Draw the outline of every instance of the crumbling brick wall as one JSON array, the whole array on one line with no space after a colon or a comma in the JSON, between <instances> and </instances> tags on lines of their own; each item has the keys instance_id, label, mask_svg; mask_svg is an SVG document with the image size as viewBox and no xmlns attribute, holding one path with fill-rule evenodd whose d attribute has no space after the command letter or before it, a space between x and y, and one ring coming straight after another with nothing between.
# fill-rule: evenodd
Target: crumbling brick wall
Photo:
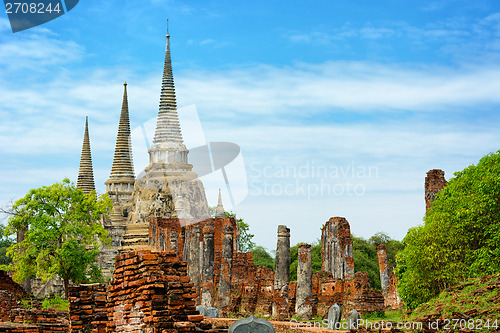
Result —
<instances>
[{"instance_id":1,"label":"crumbling brick wall","mask_svg":"<svg viewBox=\"0 0 500 333\"><path fill-rule=\"evenodd\" d=\"M70 315L70 326L71 332L82 332L105 333L108 319L108 314L106 305L107 297L107 288L106 284L83 284L85 285L74 286L70 287L69 291Z\"/></svg>"},{"instance_id":2,"label":"crumbling brick wall","mask_svg":"<svg viewBox=\"0 0 500 333\"><path fill-rule=\"evenodd\" d=\"M345 315L353 308L362 314L371 312L384 310L384 298L380 291L371 289L369 283L368 274L364 272L356 272L353 279L342 280L334 278L330 272L321 271L313 274L313 298L315 301L313 304L313 315L319 315L326 319L329 307L336 303L343 307L343 314Z\"/></svg>"},{"instance_id":3,"label":"crumbling brick wall","mask_svg":"<svg viewBox=\"0 0 500 333\"><path fill-rule=\"evenodd\" d=\"M6 271L0 270L0 290L2 290L9 291L17 300L31 298L31 296L20 284L16 283Z\"/></svg>"},{"instance_id":4,"label":"crumbling brick wall","mask_svg":"<svg viewBox=\"0 0 500 333\"><path fill-rule=\"evenodd\" d=\"M140 331L146 333L154 333L166 330L194 331L196 326L204 317L196 312L195 302L196 294L192 284L187 274L187 263L181 261L179 257L173 252L133 251L116 257L114 277L108 289L108 322L107 329L111 332L127 332Z\"/></svg>"}]
</instances>

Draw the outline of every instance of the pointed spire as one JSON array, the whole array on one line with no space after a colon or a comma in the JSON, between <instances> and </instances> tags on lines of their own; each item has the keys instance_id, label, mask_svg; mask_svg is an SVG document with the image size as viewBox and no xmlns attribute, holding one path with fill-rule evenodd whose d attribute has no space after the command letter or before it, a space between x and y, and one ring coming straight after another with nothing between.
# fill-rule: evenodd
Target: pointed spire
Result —
<instances>
[{"instance_id":1,"label":"pointed spire","mask_svg":"<svg viewBox=\"0 0 500 333\"><path fill-rule=\"evenodd\" d=\"M216 209L215 217L218 218L224 218L225 216L225 211L222 202L221 189L219 189L218 203Z\"/></svg>"},{"instance_id":2,"label":"pointed spire","mask_svg":"<svg viewBox=\"0 0 500 333\"><path fill-rule=\"evenodd\" d=\"M173 76L170 52L169 34L167 34L165 58L160 100L156 131L153 140L153 144L149 150L150 160L150 164L147 169L150 171L155 170L159 171L163 170L182 171L192 171L192 165L188 163L187 154L188 156L188 150L183 142L177 109Z\"/></svg>"},{"instance_id":3,"label":"pointed spire","mask_svg":"<svg viewBox=\"0 0 500 333\"><path fill-rule=\"evenodd\" d=\"M177 110L175 91L170 52L169 33L166 36L166 49L163 75L160 99L158 119L157 122L157 126L154 138L154 143L171 142L176 142L181 143L183 142Z\"/></svg>"},{"instance_id":4,"label":"pointed spire","mask_svg":"<svg viewBox=\"0 0 500 333\"><path fill-rule=\"evenodd\" d=\"M95 186L93 172L90 144L88 126L88 116L86 118L84 137L79 171L77 183L77 187L83 190L83 192L88 193L95 190Z\"/></svg>"},{"instance_id":5,"label":"pointed spire","mask_svg":"<svg viewBox=\"0 0 500 333\"><path fill-rule=\"evenodd\" d=\"M131 136L129 116L127 93L127 84L125 81L124 88L123 99L118 131L115 149L114 159L111 171L110 179L133 178L135 177L133 164L133 160L131 142Z\"/></svg>"}]
</instances>

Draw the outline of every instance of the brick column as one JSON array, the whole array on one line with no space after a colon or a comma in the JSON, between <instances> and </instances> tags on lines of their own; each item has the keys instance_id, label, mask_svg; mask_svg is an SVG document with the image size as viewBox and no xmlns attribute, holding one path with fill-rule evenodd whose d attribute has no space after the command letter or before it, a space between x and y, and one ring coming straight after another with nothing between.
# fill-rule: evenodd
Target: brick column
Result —
<instances>
[{"instance_id":1,"label":"brick column","mask_svg":"<svg viewBox=\"0 0 500 333\"><path fill-rule=\"evenodd\" d=\"M201 228L198 224L191 229L189 243L190 241L189 249L189 253L186 255L189 260L188 273L190 280L194 285L197 291L200 285L200 247L199 245L201 232Z\"/></svg>"},{"instance_id":2,"label":"brick column","mask_svg":"<svg viewBox=\"0 0 500 333\"><path fill-rule=\"evenodd\" d=\"M333 278L344 279L352 279L354 276L354 268L353 249L349 223L344 217L331 217L324 226L322 230L322 235L321 239L322 243L322 271L332 272Z\"/></svg>"},{"instance_id":3,"label":"brick column","mask_svg":"<svg viewBox=\"0 0 500 333\"><path fill-rule=\"evenodd\" d=\"M446 181L444 176L445 174L443 170L437 169L429 170L425 179L425 193L426 211L430 208L432 203L435 199L436 194L445 187Z\"/></svg>"},{"instance_id":4,"label":"brick column","mask_svg":"<svg viewBox=\"0 0 500 333\"><path fill-rule=\"evenodd\" d=\"M273 319L283 320L289 317L288 309L289 305L288 294L290 255L290 229L283 225L278 225L278 234L275 267L274 290L272 312Z\"/></svg>"},{"instance_id":5,"label":"brick column","mask_svg":"<svg viewBox=\"0 0 500 333\"><path fill-rule=\"evenodd\" d=\"M175 230L171 232L170 237L170 244L169 249L177 254L178 254L178 234Z\"/></svg>"},{"instance_id":6,"label":"brick column","mask_svg":"<svg viewBox=\"0 0 500 333\"><path fill-rule=\"evenodd\" d=\"M303 244L298 247L298 259L297 276L296 299L295 310L296 314L300 319L307 320L312 319L312 261L311 244Z\"/></svg>"},{"instance_id":7,"label":"brick column","mask_svg":"<svg viewBox=\"0 0 500 333\"><path fill-rule=\"evenodd\" d=\"M387 292L389 284L389 271L387 255L386 249L385 245L382 244L377 246L377 250L379 265L380 278L381 282L382 291L384 295L384 299Z\"/></svg>"},{"instance_id":8,"label":"brick column","mask_svg":"<svg viewBox=\"0 0 500 333\"><path fill-rule=\"evenodd\" d=\"M203 235L204 239L203 246L202 278L201 289L201 305L207 308L213 306L214 296L214 263L215 255L214 238L215 230L214 225L212 221L207 221L203 230Z\"/></svg>"},{"instance_id":9,"label":"brick column","mask_svg":"<svg viewBox=\"0 0 500 333\"><path fill-rule=\"evenodd\" d=\"M224 225L223 228L224 233L222 249L222 253L220 273L218 296L218 304L219 312L222 316L226 307L230 305L231 297L231 280L232 268L233 246L233 227L230 225Z\"/></svg>"}]
</instances>

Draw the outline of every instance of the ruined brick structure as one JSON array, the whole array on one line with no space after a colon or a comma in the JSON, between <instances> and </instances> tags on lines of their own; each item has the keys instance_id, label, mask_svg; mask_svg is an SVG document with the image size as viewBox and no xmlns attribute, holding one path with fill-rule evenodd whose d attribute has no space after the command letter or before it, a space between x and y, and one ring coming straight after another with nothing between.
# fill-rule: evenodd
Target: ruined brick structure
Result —
<instances>
[{"instance_id":1,"label":"ruined brick structure","mask_svg":"<svg viewBox=\"0 0 500 333\"><path fill-rule=\"evenodd\" d=\"M87 285L71 286L69 290L70 314L70 328L71 332L75 332L89 330L96 333L105 333L108 320L107 297L107 284L89 284Z\"/></svg>"},{"instance_id":2,"label":"ruined brick structure","mask_svg":"<svg viewBox=\"0 0 500 333\"><path fill-rule=\"evenodd\" d=\"M354 268L353 251L350 227L346 219L342 217L333 217L323 226L321 238L322 244L322 270L332 273L333 277L338 279L351 278L354 276Z\"/></svg>"},{"instance_id":3,"label":"ruined brick structure","mask_svg":"<svg viewBox=\"0 0 500 333\"><path fill-rule=\"evenodd\" d=\"M390 272L387 255L386 246L382 244L377 246L377 251L379 266L380 278L382 290L383 293L386 293L389 285L389 272Z\"/></svg>"},{"instance_id":4,"label":"ruined brick structure","mask_svg":"<svg viewBox=\"0 0 500 333\"><path fill-rule=\"evenodd\" d=\"M103 224L112 240L111 248L102 250L101 263L108 278L113 277L107 300L115 316L106 327L120 332L120 323L142 321L147 326L133 325L126 329L147 329L151 319L159 308L141 303L121 309L124 293L137 296L133 290L139 285L157 285L157 275L138 275L137 259L123 257L135 253L146 266L150 256L179 266L183 281L179 288L187 288L182 283L190 283L189 307L196 305L216 306L222 314L233 313L254 313L271 314L278 319L289 318L297 312L304 318L309 318L336 302L342 304L350 304L361 312L379 309L380 295L373 292L360 276L354 274L353 250L349 224L345 218L337 217L331 218L322 229L322 253L325 281L315 281L312 275L310 246L301 246L298 281L293 283L289 282L290 246L290 229L282 225L278 227L276 261L275 271L253 265L252 253L238 253L239 229L235 217L226 218L220 192L215 218L210 218L203 185L188 162L188 151L184 144L178 117L170 51L170 37L167 33L165 58L157 123L153 143L149 149L149 164L137 179L135 178L130 140L130 127L127 88L125 83L114 158L110 176L106 183L106 190L113 203L113 210L109 219L104 219ZM84 298L73 296L83 301L94 302L93 308L86 308L85 315L92 317L103 308L87 294ZM78 185L85 190L91 189L93 182L85 168L80 178L88 181ZM102 320L95 319L89 328L99 331ZM327 285L335 291L334 296L326 297L323 292ZM77 321L81 326L85 321L75 308L74 315L79 316ZM90 154L85 151L85 165L89 165ZM85 132L84 147L88 145L88 127ZM157 270L157 265L151 263L150 269ZM169 255L151 253L168 251ZM88 293L83 288L74 293ZM83 305L75 303L76 308L83 309ZM158 313L156 323L163 320Z\"/></svg>"},{"instance_id":5,"label":"ruined brick structure","mask_svg":"<svg viewBox=\"0 0 500 333\"><path fill-rule=\"evenodd\" d=\"M393 270L389 266L387 255L386 246L382 244L377 246L377 250L379 265L380 276L382 291L384 297L384 301L385 307L387 307L395 309L401 307L401 300L398 293L397 288L397 280Z\"/></svg>"},{"instance_id":6,"label":"ruined brick structure","mask_svg":"<svg viewBox=\"0 0 500 333\"><path fill-rule=\"evenodd\" d=\"M425 180L425 194L426 210L429 209L432 203L435 199L436 194L442 189L444 188L446 184L445 175L444 171L439 169L433 169L428 171Z\"/></svg>"},{"instance_id":7,"label":"ruined brick structure","mask_svg":"<svg viewBox=\"0 0 500 333\"><path fill-rule=\"evenodd\" d=\"M298 247L298 256L297 279L295 310L296 315L300 318L308 320L312 318L312 301L313 303L312 294L312 259L311 244L303 244Z\"/></svg>"},{"instance_id":8,"label":"ruined brick structure","mask_svg":"<svg viewBox=\"0 0 500 333\"><path fill-rule=\"evenodd\" d=\"M46 310L41 308L40 301L34 300L33 296L25 291L23 287L12 280L6 271L0 271L0 332L25 332L34 333L57 332L69 332L69 326L68 313L64 311L56 311L52 309ZM30 305L26 307L23 306L23 302Z\"/></svg>"},{"instance_id":9,"label":"ruined brick structure","mask_svg":"<svg viewBox=\"0 0 500 333\"><path fill-rule=\"evenodd\" d=\"M290 255L290 229L283 225L278 225L277 245L275 263L273 299L272 312L273 318L277 318L279 321L289 317L289 277Z\"/></svg>"}]
</instances>

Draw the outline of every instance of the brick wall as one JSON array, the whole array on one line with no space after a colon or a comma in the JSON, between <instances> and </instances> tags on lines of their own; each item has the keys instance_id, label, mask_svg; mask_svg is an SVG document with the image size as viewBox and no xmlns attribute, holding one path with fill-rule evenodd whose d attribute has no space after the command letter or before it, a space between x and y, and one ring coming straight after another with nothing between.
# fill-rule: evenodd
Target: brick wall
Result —
<instances>
[{"instance_id":1,"label":"brick wall","mask_svg":"<svg viewBox=\"0 0 500 333\"><path fill-rule=\"evenodd\" d=\"M108 332L130 332L139 331L147 333L163 332L163 330L194 331L197 323L204 318L196 311L194 299L196 295L193 285L187 275L187 263L181 261L175 253L169 252L133 251L116 257L114 277L108 289Z\"/></svg>"},{"instance_id":2,"label":"brick wall","mask_svg":"<svg viewBox=\"0 0 500 333\"><path fill-rule=\"evenodd\" d=\"M107 316L108 314L106 306L107 296L107 288L106 284L88 284L86 285L73 286L69 288L70 316L70 332L106 333L105 332L108 319Z\"/></svg>"}]
</instances>

